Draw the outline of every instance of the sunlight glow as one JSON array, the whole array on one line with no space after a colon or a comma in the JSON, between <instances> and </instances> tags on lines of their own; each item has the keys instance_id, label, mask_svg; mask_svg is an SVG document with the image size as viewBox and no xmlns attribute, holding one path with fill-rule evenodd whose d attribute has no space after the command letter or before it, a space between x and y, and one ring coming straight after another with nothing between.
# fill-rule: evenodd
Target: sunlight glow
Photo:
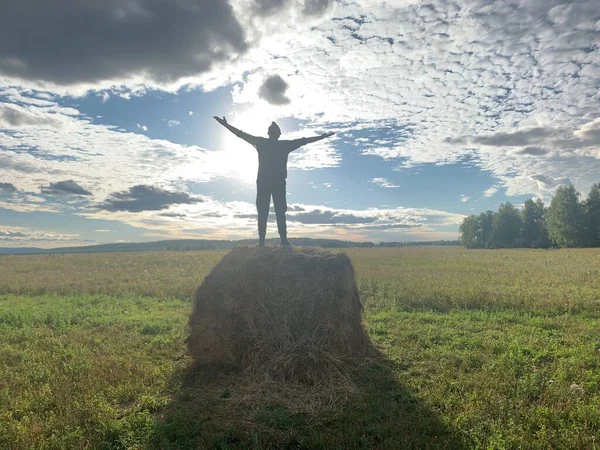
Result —
<instances>
[{"instance_id":1,"label":"sunlight glow","mask_svg":"<svg viewBox=\"0 0 600 450\"><path fill-rule=\"evenodd\" d=\"M224 129L224 164L227 164L231 170L231 176L245 182L251 183L256 180L258 165L258 156L256 151L252 146L228 131ZM267 110L255 105L250 109L236 114L231 118L227 119L233 126L255 136L267 137L267 131L270 123L277 118L272 116Z\"/></svg>"}]
</instances>

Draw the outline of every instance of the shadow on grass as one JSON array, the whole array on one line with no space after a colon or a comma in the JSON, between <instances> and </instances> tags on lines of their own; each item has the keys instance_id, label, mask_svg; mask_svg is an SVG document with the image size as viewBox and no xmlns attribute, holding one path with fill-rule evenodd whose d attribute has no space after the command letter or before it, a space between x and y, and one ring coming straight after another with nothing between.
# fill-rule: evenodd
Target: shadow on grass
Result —
<instances>
[{"instance_id":1,"label":"shadow on grass","mask_svg":"<svg viewBox=\"0 0 600 450\"><path fill-rule=\"evenodd\" d=\"M468 447L461 435L445 426L440 417L396 381L394 374L395 369L389 361L380 358L357 370L356 392L338 407L312 412L296 412L276 401L276 396L253 401L247 397L236 397L234 384L228 387L223 380L235 378L235 373L226 370L186 369L176 374L173 380L177 393L171 405L159 415L159 421L151 435L148 449L279 449L299 450L320 449L459 449Z\"/></svg>"}]
</instances>

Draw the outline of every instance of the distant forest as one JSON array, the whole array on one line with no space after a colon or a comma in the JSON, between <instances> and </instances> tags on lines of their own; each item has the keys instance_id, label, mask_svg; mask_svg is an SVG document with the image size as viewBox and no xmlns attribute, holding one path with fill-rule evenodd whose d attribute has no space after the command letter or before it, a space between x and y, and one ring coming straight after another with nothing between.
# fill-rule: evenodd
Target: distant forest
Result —
<instances>
[{"instance_id":1,"label":"distant forest","mask_svg":"<svg viewBox=\"0 0 600 450\"><path fill-rule=\"evenodd\" d=\"M187 251L229 249L239 245L255 245L257 240L240 240L236 241L224 240L209 240L196 239L192 240L173 240L149 242L142 242L103 244L77 247L67 247L44 249L31 247L9 248L0 247L0 255L7 254L11 255L22 254L48 254L81 253L126 252L163 251ZM443 246L456 246L460 245L459 241L436 241L414 242L410 241L400 242L383 242L379 243L369 242L358 242L327 239L291 238L292 244L296 246L331 248L341 248L362 247L366 248L381 247ZM275 245L279 243L279 239L269 239L266 244Z\"/></svg>"},{"instance_id":2,"label":"distant forest","mask_svg":"<svg viewBox=\"0 0 600 450\"><path fill-rule=\"evenodd\" d=\"M473 215L465 218L459 229L461 244L468 248L512 248L523 247L528 248L569 247L600 247L600 183L596 183L592 188L586 199L581 199L581 194L571 185L558 187L548 207L539 199L528 199L520 210L509 202L501 204L496 212L489 210L478 215Z\"/></svg>"}]
</instances>

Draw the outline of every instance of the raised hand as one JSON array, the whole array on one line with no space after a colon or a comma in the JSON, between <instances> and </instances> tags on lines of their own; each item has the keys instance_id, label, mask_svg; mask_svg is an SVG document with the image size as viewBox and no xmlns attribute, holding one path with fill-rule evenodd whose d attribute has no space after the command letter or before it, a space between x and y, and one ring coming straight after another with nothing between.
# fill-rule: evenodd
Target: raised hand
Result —
<instances>
[{"instance_id":1,"label":"raised hand","mask_svg":"<svg viewBox=\"0 0 600 450\"><path fill-rule=\"evenodd\" d=\"M227 121L225 117L224 116L221 118L217 116L214 116L214 119L219 123L222 125L226 125L227 123Z\"/></svg>"}]
</instances>

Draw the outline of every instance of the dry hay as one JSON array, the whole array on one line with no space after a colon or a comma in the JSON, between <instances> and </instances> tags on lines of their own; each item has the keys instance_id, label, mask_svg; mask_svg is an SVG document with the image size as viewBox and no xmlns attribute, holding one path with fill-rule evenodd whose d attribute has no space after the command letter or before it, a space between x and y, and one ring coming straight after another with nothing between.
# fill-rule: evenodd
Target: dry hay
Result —
<instances>
[{"instance_id":1,"label":"dry hay","mask_svg":"<svg viewBox=\"0 0 600 450\"><path fill-rule=\"evenodd\" d=\"M188 351L198 365L223 364L239 367L248 382L293 382L312 385L335 384L348 380L353 367L365 360L371 348L361 321L362 308L351 262L345 254L305 248L261 248L239 247L228 253L206 278L196 292L193 312L189 322L190 334L187 340Z\"/></svg>"}]
</instances>

